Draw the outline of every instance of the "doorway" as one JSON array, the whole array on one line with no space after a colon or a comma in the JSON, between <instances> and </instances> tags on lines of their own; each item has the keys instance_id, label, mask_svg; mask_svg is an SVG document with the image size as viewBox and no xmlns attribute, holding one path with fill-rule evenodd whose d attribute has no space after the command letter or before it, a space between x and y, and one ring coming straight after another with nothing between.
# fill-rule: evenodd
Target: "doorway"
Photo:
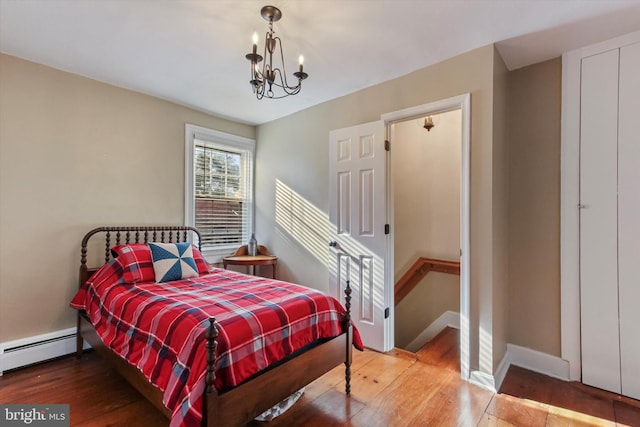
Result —
<instances>
[{"instance_id":1,"label":"doorway","mask_svg":"<svg viewBox=\"0 0 640 427\"><path fill-rule=\"evenodd\" d=\"M393 127L397 123L456 110L460 110L459 195L459 289L460 375L467 381L470 377L470 150L471 95L466 94L382 115L381 120L331 131L329 149L329 199L330 245L333 249L329 269L329 290L337 298L342 298L342 287L347 283L351 283L353 301L352 321L365 332L365 346L380 351L390 351L394 345L395 306L394 301L394 239L395 234L393 192L391 173L391 153L386 142L392 139Z\"/></svg>"},{"instance_id":2,"label":"doorway","mask_svg":"<svg viewBox=\"0 0 640 427\"><path fill-rule=\"evenodd\" d=\"M462 378L469 379L470 371L470 340L469 319L470 287L469 272L470 246L469 242L470 196L470 120L471 114L470 93L383 115L382 119L385 123L387 140L390 140L390 153L387 166L387 192L388 218L391 230L385 271L386 277L384 281L394 287L396 272L406 266L411 255L407 256L412 251L404 248L396 253L396 239L404 239L403 235L411 235L411 230L404 230L400 223L405 213L395 212L395 186L393 168L394 145L401 145L400 139L396 133L405 126L423 126L425 118L431 116L437 126L438 116L445 117L447 121L452 120L448 125L459 126L458 141L453 145L457 145L457 165L458 176L457 187L458 203L453 203L459 210L454 216L458 219L457 242L452 245L449 240L441 251L443 257L459 259L459 286L449 283L458 293L458 324L460 332L460 373ZM442 185L441 180L430 179L429 183L422 181L425 174L415 170L423 185ZM397 318L402 322L401 315L394 310L392 318L394 326ZM436 128L431 130L421 129L429 136ZM405 167L400 157L400 162L395 167ZM416 244L415 253L426 249L418 249ZM439 212L436 216L447 215ZM448 295L449 305L452 298ZM450 112L455 112L450 116L446 116ZM460 250L457 257L456 249ZM396 267L396 255L398 264ZM448 291L452 290L450 285Z\"/></svg>"},{"instance_id":3,"label":"doorway","mask_svg":"<svg viewBox=\"0 0 640 427\"><path fill-rule=\"evenodd\" d=\"M396 290L395 301L395 346L415 353L446 327L459 327L460 298L459 264L460 248L460 205L461 109L449 111L391 124L391 178L393 189L394 221L394 281Z\"/></svg>"}]
</instances>

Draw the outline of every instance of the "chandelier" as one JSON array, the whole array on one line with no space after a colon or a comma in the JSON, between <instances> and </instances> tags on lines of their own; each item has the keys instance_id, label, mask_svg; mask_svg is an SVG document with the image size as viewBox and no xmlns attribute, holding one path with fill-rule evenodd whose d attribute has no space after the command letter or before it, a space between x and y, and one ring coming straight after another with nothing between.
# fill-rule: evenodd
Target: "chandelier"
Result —
<instances>
[{"instance_id":1,"label":"chandelier","mask_svg":"<svg viewBox=\"0 0 640 427\"><path fill-rule=\"evenodd\" d=\"M303 63L304 59L302 55L299 58L299 70L292 75L297 79L297 84L292 86L287 81L281 39L275 35L273 28L273 23L281 19L282 15L281 11L275 6L264 6L261 10L261 16L268 21L268 31L266 35L264 50L263 55L257 54L257 49L258 37L256 32L253 36L253 46L252 53L248 53L245 57L250 61L251 65L250 75L251 75L250 83L254 93L259 100L265 97L275 99L283 98L290 95L295 95L300 92L302 80L307 78L308 74L303 71ZM281 68L274 64L273 57L275 53L277 59L279 53ZM266 57L261 69L260 64Z\"/></svg>"}]
</instances>

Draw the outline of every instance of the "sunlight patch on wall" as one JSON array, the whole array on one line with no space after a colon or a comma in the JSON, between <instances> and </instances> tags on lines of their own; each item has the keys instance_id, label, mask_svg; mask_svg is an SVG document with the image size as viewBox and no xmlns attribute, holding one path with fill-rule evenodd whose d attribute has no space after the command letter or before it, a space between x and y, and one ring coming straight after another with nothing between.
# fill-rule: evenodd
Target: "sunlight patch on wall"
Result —
<instances>
[{"instance_id":1,"label":"sunlight patch on wall","mask_svg":"<svg viewBox=\"0 0 640 427\"><path fill-rule=\"evenodd\" d=\"M493 348L492 335L483 328L485 327L480 327L479 334L480 343L479 354L479 368L481 372L489 373L493 373Z\"/></svg>"},{"instance_id":2,"label":"sunlight patch on wall","mask_svg":"<svg viewBox=\"0 0 640 427\"><path fill-rule=\"evenodd\" d=\"M381 292L382 287L373 286L372 283L380 283L384 280L383 273L384 260L380 257L372 254L370 250L350 236L341 234L341 246L335 249L329 249L329 242L334 239L337 226L330 224L328 215L323 212L280 180L276 179L275 192L275 217L276 223L287 236L298 243L326 267L330 270L330 275L337 279L336 283L340 283L339 288L335 293L343 300L348 268L350 284L353 290L352 299L359 302L359 309L363 311L361 315L365 318L371 317L373 307L384 307L384 296ZM335 257L342 262L332 262L331 257ZM341 272L336 271L339 264ZM347 258L350 265L347 269Z\"/></svg>"},{"instance_id":3,"label":"sunlight patch on wall","mask_svg":"<svg viewBox=\"0 0 640 427\"><path fill-rule=\"evenodd\" d=\"M325 266L329 268L329 216L323 212L280 180L276 179L275 194L275 216L276 224L291 238L297 242Z\"/></svg>"}]
</instances>

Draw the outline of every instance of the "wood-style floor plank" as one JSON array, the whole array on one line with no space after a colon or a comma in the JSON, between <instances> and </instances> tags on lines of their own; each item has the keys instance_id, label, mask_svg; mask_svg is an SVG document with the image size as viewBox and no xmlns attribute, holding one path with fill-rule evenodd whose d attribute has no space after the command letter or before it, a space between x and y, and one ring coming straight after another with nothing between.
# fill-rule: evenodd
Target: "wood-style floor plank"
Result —
<instances>
[{"instance_id":1,"label":"wood-style floor plank","mask_svg":"<svg viewBox=\"0 0 640 427\"><path fill-rule=\"evenodd\" d=\"M420 349L416 353L418 358L421 362L438 366L443 368L460 372L459 333L457 329L451 327L447 327L440 332L433 340L427 343Z\"/></svg>"},{"instance_id":2,"label":"wood-style floor plank","mask_svg":"<svg viewBox=\"0 0 640 427\"><path fill-rule=\"evenodd\" d=\"M573 382L566 382L513 366L509 369L499 393L493 393L461 380L458 371L457 330L446 330L416 354L397 349L385 354L368 351L354 351L352 370L352 396L344 395L344 367L338 367L307 386L301 398L289 411L268 423L251 422L251 427L282 427L299 426L322 427L452 426L511 427L597 426L640 427L640 402L635 400ZM156 427L169 425L167 419L104 363L96 353L88 352L78 361L72 356L7 373L0 380L0 403L70 403L72 426L142 426Z\"/></svg>"},{"instance_id":3,"label":"wood-style floor plank","mask_svg":"<svg viewBox=\"0 0 640 427\"><path fill-rule=\"evenodd\" d=\"M400 376L373 399L367 402L366 408L354 417L348 425L353 426L377 426L408 425L413 422L419 412L446 379L445 376L433 374L439 368L420 363L415 363L406 370ZM420 377L423 381L415 381Z\"/></svg>"},{"instance_id":4,"label":"wood-style floor plank","mask_svg":"<svg viewBox=\"0 0 640 427\"><path fill-rule=\"evenodd\" d=\"M115 372L108 367L96 353L88 352L80 359L70 356L46 363L4 374L0 379L0 403L33 404L70 404L70 426L167 426L167 419Z\"/></svg>"},{"instance_id":5,"label":"wood-style floor plank","mask_svg":"<svg viewBox=\"0 0 640 427\"><path fill-rule=\"evenodd\" d=\"M522 399L506 394L505 393L496 394L489 405L486 412L487 414L508 424L519 426L542 427L546 426L548 410L548 404Z\"/></svg>"},{"instance_id":6,"label":"wood-style floor plank","mask_svg":"<svg viewBox=\"0 0 640 427\"><path fill-rule=\"evenodd\" d=\"M520 419L518 425L543 425L548 427L561 426L599 426L640 427L640 401L574 382L568 382L553 378L512 365L509 369L499 393L494 398L486 412L501 419L513 422L514 417L530 415L538 423L542 413L546 412L546 420L544 424L526 424ZM534 415L531 409L536 410Z\"/></svg>"}]
</instances>

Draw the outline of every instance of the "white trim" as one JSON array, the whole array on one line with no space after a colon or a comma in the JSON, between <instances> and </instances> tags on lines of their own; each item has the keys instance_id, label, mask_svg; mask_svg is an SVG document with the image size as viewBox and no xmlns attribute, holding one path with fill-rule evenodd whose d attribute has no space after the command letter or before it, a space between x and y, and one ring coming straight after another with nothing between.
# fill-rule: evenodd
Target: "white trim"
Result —
<instances>
[{"instance_id":1,"label":"white trim","mask_svg":"<svg viewBox=\"0 0 640 427\"><path fill-rule=\"evenodd\" d=\"M395 122L403 121L431 114L431 115L458 109L461 109L462 128L461 133L462 140L461 145L460 238L460 359L461 377L466 380L470 378L470 241L470 158L471 112L471 93L461 95L381 115L387 129L386 135L390 134L389 127ZM391 244L390 255L386 261L385 271L393 271L393 265L388 265L389 261L393 262L393 246ZM393 233L393 209L388 209L391 213L388 219ZM390 204L393 199L392 194L387 193L387 203ZM385 276L385 281L389 280Z\"/></svg>"},{"instance_id":2,"label":"white trim","mask_svg":"<svg viewBox=\"0 0 640 427\"><path fill-rule=\"evenodd\" d=\"M561 353L563 358L569 361L571 368L571 379L579 380L581 371L580 364L581 357L580 353L579 256L579 152L580 68L581 58L574 52L563 55L561 139L561 276Z\"/></svg>"},{"instance_id":3,"label":"white trim","mask_svg":"<svg viewBox=\"0 0 640 427\"><path fill-rule=\"evenodd\" d=\"M76 352L76 335L77 327L62 330L26 338L0 343L0 376L5 371L41 362ZM85 341L83 349L91 347Z\"/></svg>"},{"instance_id":4,"label":"white trim","mask_svg":"<svg viewBox=\"0 0 640 427\"><path fill-rule=\"evenodd\" d=\"M480 371L475 370L470 372L469 382L487 390L494 392L496 392L496 385L495 380L493 375Z\"/></svg>"},{"instance_id":5,"label":"white trim","mask_svg":"<svg viewBox=\"0 0 640 427\"><path fill-rule=\"evenodd\" d=\"M509 352L509 344L507 344L507 350L494 373L494 379L496 391L500 390L502 384L510 366L512 364L511 359Z\"/></svg>"},{"instance_id":6,"label":"white trim","mask_svg":"<svg viewBox=\"0 0 640 427\"><path fill-rule=\"evenodd\" d=\"M452 327L458 329L460 328L460 314L453 311L446 311L425 328L419 335L406 346L405 349L411 352L416 352L426 344L438 335L441 331L447 327Z\"/></svg>"},{"instance_id":7,"label":"white trim","mask_svg":"<svg viewBox=\"0 0 640 427\"><path fill-rule=\"evenodd\" d=\"M507 344L507 354L509 361L509 365L513 365L528 369L549 376L567 381L570 380L569 362L559 357L550 355L539 351L513 344Z\"/></svg>"},{"instance_id":8,"label":"white trim","mask_svg":"<svg viewBox=\"0 0 640 427\"><path fill-rule=\"evenodd\" d=\"M460 217L461 225L460 236L461 240L460 281L460 330L461 376L465 379L469 377L470 363L470 285L470 255L471 251L470 240L470 160L471 134L471 95L468 93L459 98L462 114L461 181L461 208Z\"/></svg>"},{"instance_id":9,"label":"white trim","mask_svg":"<svg viewBox=\"0 0 640 427\"><path fill-rule=\"evenodd\" d=\"M385 156L385 171L386 223L390 225L390 232L387 236L385 244L386 256L384 260L385 268L384 267L385 299L386 307L389 307L390 316L385 323L385 348L391 349L395 347L395 298L394 294L395 290L395 279L394 275L395 255L395 227L393 227L395 211L393 190L391 177L393 172L390 151L386 151ZM385 135L385 139L390 141L393 140L393 135L391 135L393 128L384 122Z\"/></svg>"},{"instance_id":10,"label":"white trim","mask_svg":"<svg viewBox=\"0 0 640 427\"><path fill-rule=\"evenodd\" d=\"M577 381L581 380L580 315L579 242L579 181L580 167L579 159L580 141L580 96L581 62L583 58L634 43L640 42L640 30L620 37L569 52L563 54L562 79L561 162L561 355L569 364L569 379Z\"/></svg>"},{"instance_id":11,"label":"white trim","mask_svg":"<svg viewBox=\"0 0 640 427\"><path fill-rule=\"evenodd\" d=\"M570 381L570 366L568 361L561 358L531 349L512 344L507 344L507 350L494 375L496 390L500 389L508 370L511 365L517 366L552 377L566 381Z\"/></svg>"},{"instance_id":12,"label":"white trim","mask_svg":"<svg viewBox=\"0 0 640 427\"><path fill-rule=\"evenodd\" d=\"M190 226L195 226L194 197L194 188L195 182L193 158L194 156L194 139L208 142L216 146L220 146L226 148L230 147L251 153L251 204L249 212L250 218L249 217L250 230L248 234L255 232L255 149L256 141L252 139L239 136L191 124L185 123L185 181L184 204L184 224ZM215 263L221 261L222 257L234 252L237 246L227 248L211 249L204 249L202 252L208 262Z\"/></svg>"}]
</instances>

